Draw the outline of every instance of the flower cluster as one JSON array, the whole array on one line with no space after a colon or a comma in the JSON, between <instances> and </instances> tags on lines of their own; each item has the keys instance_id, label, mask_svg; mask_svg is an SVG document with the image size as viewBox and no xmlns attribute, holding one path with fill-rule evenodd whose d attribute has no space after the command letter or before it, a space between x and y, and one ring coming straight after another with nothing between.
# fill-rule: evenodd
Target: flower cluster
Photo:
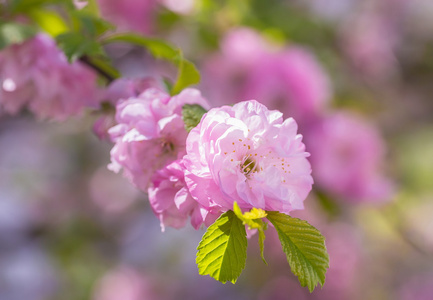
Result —
<instances>
[{"instance_id":1,"label":"flower cluster","mask_svg":"<svg viewBox=\"0 0 433 300\"><path fill-rule=\"evenodd\" d=\"M207 104L198 91L193 89L186 89L177 96L171 97L158 89L150 88L138 96L119 101L116 108L116 120L119 124L108 130L115 145L111 152L112 163L108 167L117 173L123 168L123 174L133 182L142 191L148 192L150 203L155 214L159 217L163 231L166 225L178 228L184 226L187 219L191 216L191 223L196 230L203 224L209 226L222 212L233 209L235 200L242 209L258 208L288 213L295 209L302 209L304 201L312 187L311 169L301 135L297 135L297 125L293 118L283 121L281 112L268 110L265 106L253 100L212 109L203 116L201 121L188 135L181 114L182 106L186 104L198 104L207 108Z\"/></svg>"},{"instance_id":2,"label":"flower cluster","mask_svg":"<svg viewBox=\"0 0 433 300\"><path fill-rule=\"evenodd\" d=\"M0 52L0 109L10 114L16 114L25 106L39 118L46 119L63 120L70 116L79 114L87 107L96 107L98 92L96 85L96 74L84 65L78 62L70 64L63 52L56 47L54 40L43 34L39 34L21 44L14 44Z\"/></svg>"}]
</instances>

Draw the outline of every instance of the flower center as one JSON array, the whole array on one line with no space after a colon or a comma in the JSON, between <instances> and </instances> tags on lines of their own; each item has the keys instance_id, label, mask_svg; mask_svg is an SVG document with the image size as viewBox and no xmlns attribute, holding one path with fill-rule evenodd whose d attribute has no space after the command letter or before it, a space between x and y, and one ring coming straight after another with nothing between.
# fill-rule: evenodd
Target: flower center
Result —
<instances>
[{"instance_id":1,"label":"flower center","mask_svg":"<svg viewBox=\"0 0 433 300\"><path fill-rule=\"evenodd\" d=\"M251 158L247 156L245 156L241 162L240 167L242 172L247 176L248 176L252 173L258 172L258 165L256 161Z\"/></svg>"},{"instance_id":2,"label":"flower center","mask_svg":"<svg viewBox=\"0 0 433 300\"><path fill-rule=\"evenodd\" d=\"M169 141L165 140L162 140L161 147L163 153L169 153L174 151L175 149L175 147L173 143Z\"/></svg>"}]
</instances>

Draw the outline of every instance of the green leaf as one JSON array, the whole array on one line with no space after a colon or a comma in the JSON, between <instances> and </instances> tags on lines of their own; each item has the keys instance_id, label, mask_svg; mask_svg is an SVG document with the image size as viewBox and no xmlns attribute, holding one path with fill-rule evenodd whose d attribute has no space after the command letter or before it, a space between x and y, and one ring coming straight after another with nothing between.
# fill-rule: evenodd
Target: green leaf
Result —
<instances>
[{"instance_id":1,"label":"green leaf","mask_svg":"<svg viewBox=\"0 0 433 300\"><path fill-rule=\"evenodd\" d=\"M178 60L178 73L175 84L171 92L172 95L176 95L186 87L200 82L200 74L199 72L193 63L185 59L182 58Z\"/></svg>"},{"instance_id":2,"label":"green leaf","mask_svg":"<svg viewBox=\"0 0 433 300\"><path fill-rule=\"evenodd\" d=\"M39 8L43 6L62 3L66 1L62 0L11 0L9 4L9 10L13 13L23 13L25 14L32 10L36 8Z\"/></svg>"},{"instance_id":3,"label":"green leaf","mask_svg":"<svg viewBox=\"0 0 433 300\"><path fill-rule=\"evenodd\" d=\"M230 281L234 284L245 266L246 260L247 241L245 228L241 222L232 211L228 211L220 216L207 230L202 239L197 249L198 251L196 259L200 275L209 275L213 278L223 283Z\"/></svg>"},{"instance_id":4,"label":"green leaf","mask_svg":"<svg viewBox=\"0 0 433 300\"><path fill-rule=\"evenodd\" d=\"M264 232L267 228L267 223L262 220L262 218L266 218L267 214L264 210L255 208L253 208L248 212L243 213L237 203L238 202L234 202L233 210L237 217L242 221L244 225L246 225L251 229L257 229L259 234L259 242L261 257L264 263L267 265L267 263L264 257L264 246L265 234Z\"/></svg>"},{"instance_id":5,"label":"green leaf","mask_svg":"<svg viewBox=\"0 0 433 300\"><path fill-rule=\"evenodd\" d=\"M37 32L36 28L31 26L22 24L14 23L5 23L0 25L0 50L10 45L15 44L21 43L34 36Z\"/></svg>"},{"instance_id":6,"label":"green leaf","mask_svg":"<svg viewBox=\"0 0 433 300\"><path fill-rule=\"evenodd\" d=\"M46 32L52 36L55 37L59 35L68 31L68 27L62 18L56 12L44 9L36 9L28 12L28 16L35 22Z\"/></svg>"},{"instance_id":7,"label":"green leaf","mask_svg":"<svg viewBox=\"0 0 433 300\"><path fill-rule=\"evenodd\" d=\"M120 73L117 69L112 66L110 60L106 57L92 56L94 57L82 57L80 58L82 61L90 63L93 67L97 69L100 74L110 81L121 77Z\"/></svg>"},{"instance_id":8,"label":"green leaf","mask_svg":"<svg viewBox=\"0 0 433 300\"><path fill-rule=\"evenodd\" d=\"M263 226L262 227L258 229L259 236L259 240L260 252L262 260L267 266L268 264L265 259L264 254L264 241L266 237L264 232L267 228L267 223L266 223L261 220L260 220L263 224Z\"/></svg>"},{"instance_id":9,"label":"green leaf","mask_svg":"<svg viewBox=\"0 0 433 300\"><path fill-rule=\"evenodd\" d=\"M56 37L59 47L63 50L69 61L73 61L79 58L84 55L91 56L104 56L105 54L103 49L101 45L97 42L92 39L87 38L81 34L72 32L68 32L60 35Z\"/></svg>"},{"instance_id":10,"label":"green leaf","mask_svg":"<svg viewBox=\"0 0 433 300\"><path fill-rule=\"evenodd\" d=\"M274 226L278 233L280 241L292 271L298 278L302 286L307 286L311 293L319 282L322 287L324 283L326 271L329 267L329 256L326 249L324 236L315 228L303 220L291 217L282 213L276 212L268 212L267 218Z\"/></svg>"},{"instance_id":11,"label":"green leaf","mask_svg":"<svg viewBox=\"0 0 433 300\"><path fill-rule=\"evenodd\" d=\"M96 0L86 0L88 1L82 0L82 2L87 2L87 5L81 10L87 13L92 14L95 16L100 16L100 13L98 4Z\"/></svg>"},{"instance_id":12,"label":"green leaf","mask_svg":"<svg viewBox=\"0 0 433 300\"><path fill-rule=\"evenodd\" d=\"M180 49L161 40L146 37L132 33L122 33L109 36L102 39L102 43L124 42L137 45L144 47L156 58L166 60L177 66L178 72L176 81L170 93L174 95L178 93L183 89L190 85L198 83L200 80L200 75L193 63L185 59Z\"/></svg>"},{"instance_id":13,"label":"green leaf","mask_svg":"<svg viewBox=\"0 0 433 300\"><path fill-rule=\"evenodd\" d=\"M165 87L166 91L168 91L168 92L172 90L173 88L173 83L169 78L165 77L162 78L163 82L163 83Z\"/></svg>"},{"instance_id":14,"label":"green leaf","mask_svg":"<svg viewBox=\"0 0 433 300\"><path fill-rule=\"evenodd\" d=\"M207 112L204 108L199 105L195 104L191 105L189 104L185 104L182 108L182 117L185 124L185 129L189 132L195 127L198 125L203 115Z\"/></svg>"},{"instance_id":15,"label":"green leaf","mask_svg":"<svg viewBox=\"0 0 433 300\"><path fill-rule=\"evenodd\" d=\"M330 218L334 218L338 217L339 214L341 214L341 209L339 205L334 201L324 192L316 188L315 187L314 191L317 198L318 202L326 212L328 212Z\"/></svg>"},{"instance_id":16,"label":"green leaf","mask_svg":"<svg viewBox=\"0 0 433 300\"><path fill-rule=\"evenodd\" d=\"M120 33L111 35L102 39L102 42L106 44L116 42L124 42L144 47L156 58L174 61L178 59L180 54L179 50L165 42L161 40L150 38L145 37L137 34L131 33Z\"/></svg>"},{"instance_id":17,"label":"green leaf","mask_svg":"<svg viewBox=\"0 0 433 300\"><path fill-rule=\"evenodd\" d=\"M79 32L91 38L97 38L108 30L116 28L115 26L107 21L101 18L94 13L84 10L75 10L70 13L73 22L75 31Z\"/></svg>"}]
</instances>

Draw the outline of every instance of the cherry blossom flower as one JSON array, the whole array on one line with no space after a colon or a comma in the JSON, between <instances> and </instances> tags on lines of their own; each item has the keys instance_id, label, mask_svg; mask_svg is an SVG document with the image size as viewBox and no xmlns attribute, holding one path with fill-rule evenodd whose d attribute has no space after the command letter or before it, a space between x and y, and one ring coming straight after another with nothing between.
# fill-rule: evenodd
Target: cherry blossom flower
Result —
<instances>
[{"instance_id":1,"label":"cherry blossom flower","mask_svg":"<svg viewBox=\"0 0 433 300\"><path fill-rule=\"evenodd\" d=\"M311 189L313 181L310 175L311 170L302 140L302 136L297 134L297 125L294 119L290 118L283 121L281 112L269 110L263 105L254 100L237 103L232 107L228 106L212 109L202 117L201 121L188 135L186 146L185 167L185 180L193 198L207 209L218 205L224 210L232 209L235 200L241 208L248 209L253 207L287 213L295 209L303 209L303 202Z\"/></svg>"},{"instance_id":2,"label":"cherry blossom flower","mask_svg":"<svg viewBox=\"0 0 433 300\"><path fill-rule=\"evenodd\" d=\"M124 175L143 191L147 191L149 181L154 172L174 161L182 158L185 153L185 143L187 135L181 115L182 105L187 104L198 104L208 109L207 103L198 90L192 89L186 89L176 96L172 97L157 88L149 88L137 97L133 97L119 102L116 107L116 122L119 124L108 130L112 140L115 144L111 151L111 162L109 169L118 173L122 168Z\"/></svg>"},{"instance_id":3,"label":"cherry blossom flower","mask_svg":"<svg viewBox=\"0 0 433 300\"><path fill-rule=\"evenodd\" d=\"M115 114L115 107L118 101L132 97L136 97L145 90L151 87L161 88L160 86L153 78L137 78L133 79L125 78L119 78L112 82L106 89L101 92L101 98L100 102L101 110L99 113L100 117L95 122L93 126L93 132L102 140L109 140L108 129L116 125Z\"/></svg>"},{"instance_id":4,"label":"cherry blossom flower","mask_svg":"<svg viewBox=\"0 0 433 300\"><path fill-rule=\"evenodd\" d=\"M191 224L196 230L204 223L207 227L216 220L220 214L218 210L212 211L206 209L192 198L184 181L184 169L183 162L179 160L174 162L155 173L152 179L152 184L148 191L149 199L151 205L154 212L160 219L162 232L166 226L170 226L176 228L184 227L189 216L191 216Z\"/></svg>"},{"instance_id":5,"label":"cherry blossom flower","mask_svg":"<svg viewBox=\"0 0 433 300\"><path fill-rule=\"evenodd\" d=\"M96 107L98 91L96 85L96 74L80 62L69 63L63 53L56 46L54 40L43 34L38 34L33 38L21 44L15 44L3 50L0 54L0 108L10 114L16 114L26 105L38 118L47 119L63 120L70 116L80 114L85 107Z\"/></svg>"}]
</instances>

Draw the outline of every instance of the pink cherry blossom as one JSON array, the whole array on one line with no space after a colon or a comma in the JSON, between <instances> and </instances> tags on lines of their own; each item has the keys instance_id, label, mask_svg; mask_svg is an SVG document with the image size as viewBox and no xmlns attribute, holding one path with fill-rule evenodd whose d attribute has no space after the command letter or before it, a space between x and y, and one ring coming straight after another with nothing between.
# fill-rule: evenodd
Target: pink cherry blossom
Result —
<instances>
[{"instance_id":1,"label":"pink cherry blossom","mask_svg":"<svg viewBox=\"0 0 433 300\"><path fill-rule=\"evenodd\" d=\"M116 107L116 122L119 124L108 130L112 140L115 144L111 151L111 163L108 168L116 173L123 169L123 174L133 182L137 187L146 192L148 187L149 181L154 172L174 161L183 157L185 153L185 143L187 135L181 115L182 105L187 104L198 104L208 109L207 103L198 90L192 89L186 89L176 96L172 97L157 88L149 88L137 97L133 97L119 102Z\"/></svg>"},{"instance_id":2,"label":"pink cherry blossom","mask_svg":"<svg viewBox=\"0 0 433 300\"><path fill-rule=\"evenodd\" d=\"M33 38L21 44L13 45L3 50L0 54L0 108L10 114L17 114L25 105L39 118L47 119L63 120L70 116L80 114L85 107L96 107L96 103L98 92L96 85L96 74L88 68L79 62L69 64L63 52L56 47L54 40L43 34L39 34Z\"/></svg>"},{"instance_id":3,"label":"pink cherry blossom","mask_svg":"<svg viewBox=\"0 0 433 300\"><path fill-rule=\"evenodd\" d=\"M93 126L93 132L102 140L108 140L109 138L108 129L116 125L115 115L115 107L118 101L132 97L136 97L145 90L151 87L159 88L160 86L153 78L137 78L133 79L125 78L119 78L111 83L101 94L101 98L100 102L101 110L99 113L100 117L95 122Z\"/></svg>"},{"instance_id":4,"label":"pink cherry blossom","mask_svg":"<svg viewBox=\"0 0 433 300\"><path fill-rule=\"evenodd\" d=\"M235 200L241 208L248 209L253 207L287 213L295 209L303 209L303 202L311 189L313 181L310 175L311 170L301 135L297 134L297 125L294 119L290 118L283 121L281 112L269 110L263 105L254 100L237 103L232 107L228 106L212 109L204 115L199 125L192 130L188 136L185 160L185 180L193 198L206 208L211 208L218 204L223 210L232 209Z\"/></svg>"},{"instance_id":5,"label":"pink cherry blossom","mask_svg":"<svg viewBox=\"0 0 433 300\"><path fill-rule=\"evenodd\" d=\"M131 30L143 33L150 33L153 21L153 15L155 12L156 0L121 0L123 1L115 0L97 0L103 17L117 26L119 30L127 31Z\"/></svg>"},{"instance_id":6,"label":"pink cherry blossom","mask_svg":"<svg viewBox=\"0 0 433 300\"><path fill-rule=\"evenodd\" d=\"M216 220L220 214L218 210L212 211L206 209L192 198L184 181L184 169L183 162L179 160L174 162L155 173L152 179L152 184L148 191L149 199L150 203L155 214L160 218L162 232L166 226L170 226L176 228L184 227L189 216L191 216L191 224L196 230L204 223L207 227Z\"/></svg>"},{"instance_id":7,"label":"pink cherry blossom","mask_svg":"<svg viewBox=\"0 0 433 300\"><path fill-rule=\"evenodd\" d=\"M311 154L311 161L313 168L313 176L318 187L334 195L353 202L374 202L388 200L392 193L392 185L389 179L382 175L380 168L384 161L385 149L385 144L376 129L361 119L353 115L342 113L338 113L319 121L308 129L305 136L305 141Z\"/></svg>"},{"instance_id":8,"label":"pink cherry blossom","mask_svg":"<svg viewBox=\"0 0 433 300\"><path fill-rule=\"evenodd\" d=\"M313 54L305 48L298 46L291 46L283 48L273 45L262 37L256 32L247 28L240 28L232 31L223 39L220 54L216 54L205 63L203 69L203 87L212 102L216 105L230 104L234 101L241 101L251 99L258 99L270 109L278 109L286 115L296 118L298 122L304 122L306 118L314 117L323 110L331 95L331 89L328 77Z\"/></svg>"}]
</instances>

